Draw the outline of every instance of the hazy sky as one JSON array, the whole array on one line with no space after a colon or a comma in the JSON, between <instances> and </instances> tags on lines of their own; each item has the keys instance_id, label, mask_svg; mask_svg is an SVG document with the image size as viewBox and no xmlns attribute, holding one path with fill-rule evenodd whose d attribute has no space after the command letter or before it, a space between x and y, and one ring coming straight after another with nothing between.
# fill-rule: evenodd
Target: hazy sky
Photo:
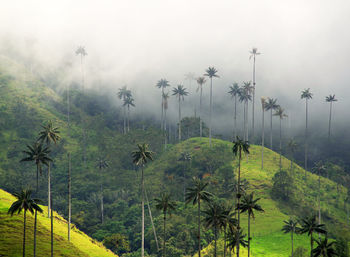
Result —
<instances>
[{"instance_id":1,"label":"hazy sky","mask_svg":"<svg viewBox=\"0 0 350 257\"><path fill-rule=\"evenodd\" d=\"M137 106L147 104L154 108L160 109L160 104L154 102L160 97L160 93L154 86L157 80L164 77L174 85L184 83L184 74L190 72L201 75L208 66L215 66L219 71L220 78L214 82L214 102L227 102L227 113L233 104L226 93L231 82L251 81L252 63L249 59L249 50L254 46L262 52L257 61L257 113L260 109L260 95L275 97L285 101L282 104L291 115L294 124L303 122L303 103L300 99L300 90L310 87L314 95L310 110L314 117L328 115L328 106L324 101L324 96L334 92L339 100L334 111L345 113L350 106L348 84L349 78L348 65L350 41L350 1L346 0L325 1L303 0L285 1L281 0L233 1L182 0L170 1L166 0L92 1L52 1L36 0L26 1L13 0L2 1L0 13L0 38L9 39L22 51L27 51L43 63L53 67L72 62L72 75L78 71L79 63L73 50L79 45L84 45L88 53L85 61L87 68L86 82L92 87L97 77L114 90L125 84L134 90ZM174 101L171 105L174 119L177 107ZM224 116L217 116L219 122L224 122ZM336 115L337 122L341 122L340 117Z\"/></svg>"}]
</instances>

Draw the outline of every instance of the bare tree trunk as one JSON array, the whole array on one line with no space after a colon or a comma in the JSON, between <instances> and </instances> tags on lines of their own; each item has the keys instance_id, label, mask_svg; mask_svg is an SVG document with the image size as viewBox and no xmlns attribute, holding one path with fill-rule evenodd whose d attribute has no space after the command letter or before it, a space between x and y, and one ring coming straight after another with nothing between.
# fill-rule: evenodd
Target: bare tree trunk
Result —
<instances>
[{"instance_id":1,"label":"bare tree trunk","mask_svg":"<svg viewBox=\"0 0 350 257\"><path fill-rule=\"evenodd\" d=\"M158 253L159 251L159 246L156 232L154 224L151 210L149 202L147 192L145 187L145 196L148 208L149 213L152 226L153 231L156 244L157 250Z\"/></svg>"},{"instance_id":2,"label":"bare tree trunk","mask_svg":"<svg viewBox=\"0 0 350 257\"><path fill-rule=\"evenodd\" d=\"M273 115L272 112L272 108L270 111L270 147L271 151L273 147L272 138L272 119Z\"/></svg>"},{"instance_id":3,"label":"bare tree trunk","mask_svg":"<svg viewBox=\"0 0 350 257\"><path fill-rule=\"evenodd\" d=\"M199 195L198 200L198 257L201 257L201 240L200 225L200 200L201 200Z\"/></svg>"},{"instance_id":4,"label":"bare tree trunk","mask_svg":"<svg viewBox=\"0 0 350 257\"><path fill-rule=\"evenodd\" d=\"M250 257L250 243L251 239L250 234L250 216L248 213L248 257Z\"/></svg>"},{"instance_id":5,"label":"bare tree trunk","mask_svg":"<svg viewBox=\"0 0 350 257\"><path fill-rule=\"evenodd\" d=\"M25 257L25 249L26 233L26 210L24 210L24 218L23 233L23 257Z\"/></svg>"},{"instance_id":6,"label":"bare tree trunk","mask_svg":"<svg viewBox=\"0 0 350 257\"><path fill-rule=\"evenodd\" d=\"M320 226L321 222L321 214L320 199L320 182L321 184L320 179L320 174L318 174L318 223ZM318 235L320 240L320 233Z\"/></svg>"},{"instance_id":7,"label":"bare tree trunk","mask_svg":"<svg viewBox=\"0 0 350 257\"><path fill-rule=\"evenodd\" d=\"M125 136L126 133L126 106L123 106L123 130Z\"/></svg>"},{"instance_id":8,"label":"bare tree trunk","mask_svg":"<svg viewBox=\"0 0 350 257\"><path fill-rule=\"evenodd\" d=\"M255 77L255 56L254 54L254 58L253 73L253 97L252 101L253 99L252 106L252 129L253 141L255 137L255 132L254 128L255 129L254 125L255 107L255 84L256 86Z\"/></svg>"},{"instance_id":9,"label":"bare tree trunk","mask_svg":"<svg viewBox=\"0 0 350 257\"><path fill-rule=\"evenodd\" d=\"M164 112L164 101L163 103L164 97L163 98L164 93L164 89L162 86L162 90L161 103L161 130L163 130L163 126Z\"/></svg>"},{"instance_id":10,"label":"bare tree trunk","mask_svg":"<svg viewBox=\"0 0 350 257\"><path fill-rule=\"evenodd\" d=\"M166 121L167 121L166 117L167 111L168 110L164 109L164 149L168 148L167 147L167 126Z\"/></svg>"},{"instance_id":11,"label":"bare tree trunk","mask_svg":"<svg viewBox=\"0 0 350 257\"><path fill-rule=\"evenodd\" d=\"M53 252L54 247L53 249L53 211L52 207L53 209L52 202L52 198L50 199L51 201L51 211L50 209L51 213L51 218L50 216L51 222L51 232L50 230L51 238L51 257L55 256L54 255Z\"/></svg>"},{"instance_id":12,"label":"bare tree trunk","mask_svg":"<svg viewBox=\"0 0 350 257\"><path fill-rule=\"evenodd\" d=\"M249 141L249 129L248 114L249 110L248 101L246 101L246 138L247 136L246 141Z\"/></svg>"},{"instance_id":13,"label":"bare tree trunk","mask_svg":"<svg viewBox=\"0 0 350 257\"><path fill-rule=\"evenodd\" d=\"M200 138L202 138L202 119L201 115L202 107L202 86L200 86L200 101L199 106L200 104L199 109L199 113L200 129Z\"/></svg>"},{"instance_id":14,"label":"bare tree trunk","mask_svg":"<svg viewBox=\"0 0 350 257\"><path fill-rule=\"evenodd\" d=\"M142 171L141 182L142 200L141 204L142 210L142 239L141 252L141 256L144 257L144 242L145 232L144 225L145 221L144 204L144 174L143 165L142 167Z\"/></svg>"},{"instance_id":15,"label":"bare tree trunk","mask_svg":"<svg viewBox=\"0 0 350 257\"><path fill-rule=\"evenodd\" d=\"M281 156L282 146L282 128L281 124L282 122L282 118L280 118L280 135L279 150L279 160L280 172L282 169L282 160Z\"/></svg>"},{"instance_id":16,"label":"bare tree trunk","mask_svg":"<svg viewBox=\"0 0 350 257\"><path fill-rule=\"evenodd\" d=\"M264 157L264 108L262 108L262 158L261 169L263 169Z\"/></svg>"},{"instance_id":17,"label":"bare tree trunk","mask_svg":"<svg viewBox=\"0 0 350 257\"><path fill-rule=\"evenodd\" d=\"M294 231L291 232L291 237L292 249L292 253L291 257L294 257L294 248L293 235Z\"/></svg>"},{"instance_id":18,"label":"bare tree trunk","mask_svg":"<svg viewBox=\"0 0 350 257\"><path fill-rule=\"evenodd\" d=\"M101 200L101 223L105 222L104 221L104 205L103 192L103 188L102 181L100 186Z\"/></svg>"},{"instance_id":19,"label":"bare tree trunk","mask_svg":"<svg viewBox=\"0 0 350 257\"><path fill-rule=\"evenodd\" d=\"M210 79L210 110L209 125L209 145L211 148L212 129L212 76Z\"/></svg>"},{"instance_id":20,"label":"bare tree trunk","mask_svg":"<svg viewBox=\"0 0 350 257\"><path fill-rule=\"evenodd\" d=\"M127 131L129 134L130 130L130 106L127 106L128 112L128 118Z\"/></svg>"},{"instance_id":21,"label":"bare tree trunk","mask_svg":"<svg viewBox=\"0 0 350 257\"><path fill-rule=\"evenodd\" d=\"M35 210L35 214L34 227L34 243L33 256L35 257L36 255L36 240L37 224L37 210Z\"/></svg>"},{"instance_id":22,"label":"bare tree trunk","mask_svg":"<svg viewBox=\"0 0 350 257\"><path fill-rule=\"evenodd\" d=\"M328 135L328 139L330 139L331 133L331 123L332 109L332 100L330 103L330 107L329 120L329 124Z\"/></svg>"},{"instance_id":23,"label":"bare tree trunk","mask_svg":"<svg viewBox=\"0 0 350 257\"><path fill-rule=\"evenodd\" d=\"M163 220L163 257L167 256L166 255L166 249L165 245L166 237L166 212L164 212L163 215L164 215Z\"/></svg>"},{"instance_id":24,"label":"bare tree trunk","mask_svg":"<svg viewBox=\"0 0 350 257\"><path fill-rule=\"evenodd\" d=\"M179 118L179 133L178 138L180 142L181 140L181 105L180 101L181 99L179 94L179 114L178 112Z\"/></svg>"},{"instance_id":25,"label":"bare tree trunk","mask_svg":"<svg viewBox=\"0 0 350 257\"><path fill-rule=\"evenodd\" d=\"M227 248L226 243L226 226L225 224L224 231L224 257L226 257Z\"/></svg>"},{"instance_id":26,"label":"bare tree trunk","mask_svg":"<svg viewBox=\"0 0 350 257\"><path fill-rule=\"evenodd\" d=\"M241 196L240 192L241 174L240 175L241 167L241 149L239 152L239 157L238 174L238 182L237 199L237 217L238 225L236 235L237 241L236 245L237 251L237 257L239 257L240 243L239 233L240 231L240 200Z\"/></svg>"},{"instance_id":27,"label":"bare tree trunk","mask_svg":"<svg viewBox=\"0 0 350 257\"><path fill-rule=\"evenodd\" d=\"M307 177L307 163L308 155L307 157L308 149L308 133L307 135L308 129L307 131L308 127L308 101L306 98L306 119L305 136L305 180Z\"/></svg>"},{"instance_id":28,"label":"bare tree trunk","mask_svg":"<svg viewBox=\"0 0 350 257\"><path fill-rule=\"evenodd\" d=\"M51 184L50 179L51 181L50 166L51 166L49 161L48 166L48 218L50 218L50 214L51 202L51 187L50 182Z\"/></svg>"},{"instance_id":29,"label":"bare tree trunk","mask_svg":"<svg viewBox=\"0 0 350 257\"><path fill-rule=\"evenodd\" d=\"M237 123L236 125L237 121L236 122L237 114L237 96L235 95L234 111L234 139L232 140L235 140L237 136L237 129L236 127Z\"/></svg>"},{"instance_id":30,"label":"bare tree trunk","mask_svg":"<svg viewBox=\"0 0 350 257\"><path fill-rule=\"evenodd\" d=\"M214 257L217 257L217 228L215 225L214 230L214 236L215 240L214 251Z\"/></svg>"},{"instance_id":31,"label":"bare tree trunk","mask_svg":"<svg viewBox=\"0 0 350 257\"><path fill-rule=\"evenodd\" d=\"M70 241L71 237L71 203L71 157L69 152L68 155L68 241Z\"/></svg>"}]
</instances>

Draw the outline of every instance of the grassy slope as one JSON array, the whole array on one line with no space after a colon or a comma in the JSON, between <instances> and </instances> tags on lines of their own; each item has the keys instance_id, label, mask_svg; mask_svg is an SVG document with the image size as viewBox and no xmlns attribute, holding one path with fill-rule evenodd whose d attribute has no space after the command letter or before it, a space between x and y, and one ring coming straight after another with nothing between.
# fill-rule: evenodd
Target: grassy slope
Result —
<instances>
[{"instance_id":1,"label":"grassy slope","mask_svg":"<svg viewBox=\"0 0 350 257\"><path fill-rule=\"evenodd\" d=\"M248 159L244 158L241 171L241 176L249 181L250 187L258 196L262 198L260 202L266 212L256 214L256 218L252 223L252 248L253 256L268 256L272 257L283 256L287 256L290 252L290 235L285 235L280 231L283 224L283 220L287 219L293 214L291 210L283 207L281 204L271 199L270 194L273 182L272 181L273 176L279 169L279 155L265 147L264 156L264 169L261 171L261 147L252 145L250 149L250 154ZM180 152L189 150L192 154L193 162L197 159L201 160L209 155L203 156L209 152L208 139L193 138L174 146L170 149L148 167L146 171L146 178L148 186L157 192L156 185L159 183L167 183L165 174L163 180L159 181L162 176L156 175L168 170L177 163L176 161ZM324 212L328 213L326 222L328 229L349 231L349 227L346 224L346 215L341 207L346 191L342 186L340 189L340 196L337 198L336 184L328 179L321 178L321 207ZM318 179L316 175L308 173L308 177L307 182L303 179L305 170L295 164L294 174L296 188L296 192L301 195L299 205L294 208L309 206L316 209L316 202ZM232 143L225 141L213 139L213 146L216 151L222 151L220 158L224 159L229 162L233 171L235 162L232 157ZM295 247L302 246L309 249L309 239L305 236L295 236ZM290 168L290 161L283 157L282 162L284 169ZM246 230L247 219L245 213L242 220L243 226ZM205 249L204 252L211 250Z\"/></svg>"},{"instance_id":2,"label":"grassy slope","mask_svg":"<svg viewBox=\"0 0 350 257\"><path fill-rule=\"evenodd\" d=\"M71 242L68 242L67 237L67 223L61 216L54 212L54 256L78 256L85 257L89 256L93 257L106 256L117 256L108 250L100 243L92 239L82 232L75 228L72 229L71 238ZM11 216L7 215L7 211L11 204L15 199L12 195L0 189L0 254L7 254L4 256L21 256L22 252L23 224L23 214ZM50 252L50 219L44 214L38 214L38 221L37 246L37 256L49 256ZM27 217L26 253L30 256L33 251L33 216L29 213ZM48 207L42 206L44 211Z\"/></svg>"}]
</instances>

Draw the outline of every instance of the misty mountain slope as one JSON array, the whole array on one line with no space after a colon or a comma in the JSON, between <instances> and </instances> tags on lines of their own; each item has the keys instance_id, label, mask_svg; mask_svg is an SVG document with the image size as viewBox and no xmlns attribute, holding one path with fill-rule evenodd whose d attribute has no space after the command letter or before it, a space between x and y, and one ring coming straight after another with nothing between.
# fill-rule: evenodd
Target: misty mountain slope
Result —
<instances>
[{"instance_id":1,"label":"misty mountain slope","mask_svg":"<svg viewBox=\"0 0 350 257\"><path fill-rule=\"evenodd\" d=\"M105 248L102 244L95 241L73 226L71 233L71 242L68 242L67 237L67 221L55 212L54 213L54 256L77 256L82 257L117 256ZM11 217L7 212L12 203L16 199L12 195L0 189L0 255L7 256L22 256L23 222L23 211L20 215L15 214ZM37 256L50 256L50 220L45 213L43 214L38 214L37 248ZM32 214L27 213L26 250L27 255L31 256L33 249L33 236L34 218ZM45 206L40 206L45 210Z\"/></svg>"},{"instance_id":2,"label":"misty mountain slope","mask_svg":"<svg viewBox=\"0 0 350 257\"><path fill-rule=\"evenodd\" d=\"M264 154L264 169L261 171L261 146L252 145L248 159L244 157L242 162L241 177L249 182L248 192L254 191L256 196L261 198L260 202L265 212L256 214L256 218L252 225L252 233L253 237L252 244L253 253L271 256L288 256L290 247L290 235L284 235L281 231L283 220L287 220L289 216L300 217L316 213L317 207L318 177L308 172L306 183L304 179L305 171L294 163L293 181L289 181L293 186L294 196L288 201L277 199L272 193L274 175L279 171L279 155L265 147ZM232 143L225 141L214 139L212 148L209 147L207 138L193 138L176 145L168 150L148 166L145 172L146 180L146 186L151 189L153 195L158 195L163 187L181 201L182 196L182 184L183 162L179 161L181 152L189 152L192 156L191 164L185 167L186 185L192 176L203 176L210 184L208 190L226 199L228 204L232 204L233 194L228 192L228 184L237 166L237 161L233 159L232 148ZM331 236L343 234L349 236L349 225L346 220L346 213L343 207L343 203L346 196L346 189L340 186L338 195L336 183L325 178L321 177L321 206L322 220L326 224ZM296 246L301 245L308 249L309 242L306 236L296 236ZM282 169L286 170L290 169L290 161L282 156ZM243 226L246 232L247 217L243 214Z\"/></svg>"}]
</instances>

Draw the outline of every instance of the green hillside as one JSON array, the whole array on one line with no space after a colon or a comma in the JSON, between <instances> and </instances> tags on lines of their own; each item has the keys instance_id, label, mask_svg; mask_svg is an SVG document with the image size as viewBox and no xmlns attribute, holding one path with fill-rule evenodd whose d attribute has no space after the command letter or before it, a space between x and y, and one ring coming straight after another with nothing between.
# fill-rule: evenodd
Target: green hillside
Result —
<instances>
[{"instance_id":1,"label":"green hillside","mask_svg":"<svg viewBox=\"0 0 350 257\"><path fill-rule=\"evenodd\" d=\"M112 252L108 250L100 243L92 239L75 227L73 226L71 233L71 241L67 241L67 222L61 216L54 212L54 256L79 256L83 257L116 256ZM23 223L23 214L11 216L7 214L8 209L16 198L1 189L0 191L0 255L13 257L22 255ZM45 214L38 214L37 250L37 256L49 256L51 251L50 238L50 220ZM33 249L33 227L34 220L33 215L27 213L26 255L31 256ZM45 206L41 207L46 210Z\"/></svg>"}]
</instances>

